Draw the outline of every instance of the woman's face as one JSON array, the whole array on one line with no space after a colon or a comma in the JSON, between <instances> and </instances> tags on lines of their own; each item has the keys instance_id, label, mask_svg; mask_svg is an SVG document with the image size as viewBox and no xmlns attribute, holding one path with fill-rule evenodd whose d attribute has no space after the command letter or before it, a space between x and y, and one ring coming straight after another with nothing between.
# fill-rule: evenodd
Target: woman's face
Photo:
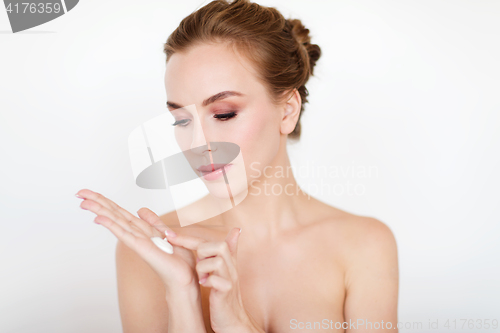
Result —
<instances>
[{"instance_id":1,"label":"woman's face","mask_svg":"<svg viewBox=\"0 0 500 333\"><path fill-rule=\"evenodd\" d=\"M279 107L272 103L264 85L257 79L253 67L246 59L223 44L199 44L182 53L173 54L166 65L165 83L168 100L167 105L175 120L175 137L180 148L211 193L220 198L228 197L226 184L221 171L209 175L207 169L219 167L229 163L228 167L224 168L233 197L248 189L251 181L261 175L264 168L272 163L279 150L281 133L280 128L283 115ZM234 152L235 143L239 148L239 158L231 157ZM212 97L228 91L217 99Z\"/></svg>"}]
</instances>

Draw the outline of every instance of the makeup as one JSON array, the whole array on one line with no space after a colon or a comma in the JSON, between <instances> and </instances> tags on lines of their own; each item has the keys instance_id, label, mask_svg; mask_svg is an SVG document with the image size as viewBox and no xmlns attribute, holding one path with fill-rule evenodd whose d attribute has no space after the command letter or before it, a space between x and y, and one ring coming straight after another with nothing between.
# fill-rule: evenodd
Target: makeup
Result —
<instances>
[{"instance_id":1,"label":"makeup","mask_svg":"<svg viewBox=\"0 0 500 333\"><path fill-rule=\"evenodd\" d=\"M232 166L232 164L209 164L211 165L201 166L197 169L202 175L205 180L210 181L216 180L222 177L223 175L223 171L227 173Z\"/></svg>"},{"instance_id":2,"label":"makeup","mask_svg":"<svg viewBox=\"0 0 500 333\"><path fill-rule=\"evenodd\" d=\"M165 252L171 254L173 254L173 246L165 239L160 238L162 237L151 237L151 239L155 245Z\"/></svg>"},{"instance_id":3,"label":"makeup","mask_svg":"<svg viewBox=\"0 0 500 333\"><path fill-rule=\"evenodd\" d=\"M219 120L224 121L228 120L236 116L236 112L234 111L228 111L230 112L222 113L217 113L213 115L213 117Z\"/></svg>"}]
</instances>

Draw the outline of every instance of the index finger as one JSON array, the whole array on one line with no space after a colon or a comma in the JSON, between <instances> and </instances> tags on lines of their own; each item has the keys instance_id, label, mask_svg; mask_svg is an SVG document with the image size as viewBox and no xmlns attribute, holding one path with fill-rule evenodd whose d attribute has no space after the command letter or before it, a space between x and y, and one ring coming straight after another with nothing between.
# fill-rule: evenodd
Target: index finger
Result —
<instances>
[{"instance_id":1,"label":"index finger","mask_svg":"<svg viewBox=\"0 0 500 333\"><path fill-rule=\"evenodd\" d=\"M88 199L94 201L103 207L107 209L111 213L117 217L122 217L126 220L131 222L141 229L144 233L149 234L153 231L147 223L133 215L123 208L105 196L97 192L87 189L83 189L77 192L77 196L85 200Z\"/></svg>"},{"instance_id":2,"label":"index finger","mask_svg":"<svg viewBox=\"0 0 500 333\"><path fill-rule=\"evenodd\" d=\"M82 199L90 199L94 201L111 210L115 210L128 220L131 220L136 217L110 199L100 193L86 189L82 189L76 193L76 196Z\"/></svg>"}]
</instances>

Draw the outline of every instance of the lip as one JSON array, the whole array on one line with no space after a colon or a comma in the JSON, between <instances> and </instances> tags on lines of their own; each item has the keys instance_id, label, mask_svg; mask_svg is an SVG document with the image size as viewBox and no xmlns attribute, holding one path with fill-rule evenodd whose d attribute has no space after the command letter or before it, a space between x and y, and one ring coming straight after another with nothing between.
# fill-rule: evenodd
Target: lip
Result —
<instances>
[{"instance_id":1,"label":"lip","mask_svg":"<svg viewBox=\"0 0 500 333\"><path fill-rule=\"evenodd\" d=\"M210 181L216 180L223 176L223 171L222 173L223 168L227 174L228 170L232 167L232 164L212 164L208 165L203 165L199 167L197 169L201 174L205 180Z\"/></svg>"}]
</instances>

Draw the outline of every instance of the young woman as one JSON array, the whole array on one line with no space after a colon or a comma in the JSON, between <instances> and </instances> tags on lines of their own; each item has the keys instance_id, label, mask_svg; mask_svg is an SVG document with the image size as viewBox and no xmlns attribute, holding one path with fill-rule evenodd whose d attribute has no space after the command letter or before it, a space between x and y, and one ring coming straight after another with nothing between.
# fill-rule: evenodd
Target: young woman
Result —
<instances>
[{"instance_id":1,"label":"young woman","mask_svg":"<svg viewBox=\"0 0 500 333\"><path fill-rule=\"evenodd\" d=\"M195 136L196 128L202 129L206 142L230 142L238 145L244 161L224 170L228 177L243 167L247 176L233 188L232 196L247 192L243 200L233 208L199 223L182 228L175 211L159 217L147 208L141 208L136 217L102 195L86 189L76 194L83 199L81 207L97 214L95 222L108 228L118 239L116 256L120 310L124 332L216 332L220 333L314 331L366 332L375 330L397 332L398 266L396 241L389 227L374 218L355 215L325 204L302 192L291 173L283 172L290 164L286 149L287 140L300 138L300 120L308 94L305 86L321 53L319 46L310 43L309 31L296 19L286 19L275 9L242 0L231 1L215 0L186 17L165 43L167 59L165 79L169 110L175 118L176 134ZM151 241L151 237L166 237L175 249L173 254L164 253ZM203 213L203 199L188 208ZM194 104L198 113L196 117L182 107Z\"/></svg>"}]
</instances>

